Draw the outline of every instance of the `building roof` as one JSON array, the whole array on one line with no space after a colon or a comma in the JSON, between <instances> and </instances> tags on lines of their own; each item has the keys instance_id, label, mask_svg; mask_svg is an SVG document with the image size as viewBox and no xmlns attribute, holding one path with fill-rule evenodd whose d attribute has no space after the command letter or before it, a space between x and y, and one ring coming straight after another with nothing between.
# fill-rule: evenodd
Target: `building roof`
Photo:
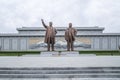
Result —
<instances>
[{"instance_id":1,"label":"building roof","mask_svg":"<svg viewBox=\"0 0 120 80\"><path fill-rule=\"evenodd\" d=\"M0 37L42 37L46 35L42 34L37 33L39 34L28 34L22 33L24 34L14 33L7 33L3 34L5 33L0 33ZM120 33L102 33L96 34L98 33L94 34L91 34L86 33L82 34L77 34L77 36L120 36ZM98 30L99 31L103 31L104 29L104 27L74 27L79 31L85 31L83 30L88 31L90 30L94 31ZM43 27L23 27L21 28L17 28L18 31L38 31L45 30L45 28ZM57 30L64 30L67 28L65 27L56 27ZM55 35L58 36L63 36L61 37L65 36L62 34L63 35L59 34Z\"/></svg>"},{"instance_id":2,"label":"building roof","mask_svg":"<svg viewBox=\"0 0 120 80\"><path fill-rule=\"evenodd\" d=\"M45 28L43 27L23 27L21 28L17 28L18 31L38 31L45 30ZM97 30L103 31L104 29L104 27L100 27L97 26L93 27L74 27L75 29L80 30L87 30L85 31L94 30L92 31ZM58 30L64 30L68 27L54 27Z\"/></svg>"},{"instance_id":3,"label":"building roof","mask_svg":"<svg viewBox=\"0 0 120 80\"><path fill-rule=\"evenodd\" d=\"M19 34L15 33L17 34L13 33L15 34L0 34L0 37L41 37L46 36L44 34L40 35L42 34ZM103 33L99 34L82 34L76 36L120 36L120 33ZM65 35L55 35L58 36L62 36L63 37Z\"/></svg>"}]
</instances>

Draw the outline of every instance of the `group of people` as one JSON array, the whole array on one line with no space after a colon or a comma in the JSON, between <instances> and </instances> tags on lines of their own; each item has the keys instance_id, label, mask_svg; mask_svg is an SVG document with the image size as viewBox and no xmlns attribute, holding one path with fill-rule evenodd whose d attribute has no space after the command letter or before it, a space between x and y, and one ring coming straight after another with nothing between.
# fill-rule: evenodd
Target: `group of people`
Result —
<instances>
[{"instance_id":1,"label":"group of people","mask_svg":"<svg viewBox=\"0 0 120 80\"><path fill-rule=\"evenodd\" d=\"M57 30L51 25L54 23L50 22L49 21L49 26L45 24L43 19L41 19L43 25L46 29L45 38L44 42L47 43L48 48L47 46L48 50L49 52L50 50L50 46L53 52L54 51L55 37L56 33L57 35ZM73 51L74 49L73 44L75 40L75 37L77 33L77 30L72 27L72 23L69 23L69 27L65 30L65 39L67 42L67 51L71 51L69 50Z\"/></svg>"}]
</instances>

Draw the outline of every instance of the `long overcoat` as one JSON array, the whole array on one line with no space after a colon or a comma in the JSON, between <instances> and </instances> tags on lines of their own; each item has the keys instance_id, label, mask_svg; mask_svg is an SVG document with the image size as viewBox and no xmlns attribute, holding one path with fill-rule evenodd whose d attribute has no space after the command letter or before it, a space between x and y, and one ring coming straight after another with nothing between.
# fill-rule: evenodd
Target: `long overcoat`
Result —
<instances>
[{"instance_id":1,"label":"long overcoat","mask_svg":"<svg viewBox=\"0 0 120 80\"><path fill-rule=\"evenodd\" d=\"M73 28L67 28L65 32L65 40L69 42L71 42L75 41L75 35L77 34L77 30Z\"/></svg>"},{"instance_id":2,"label":"long overcoat","mask_svg":"<svg viewBox=\"0 0 120 80\"><path fill-rule=\"evenodd\" d=\"M55 44L55 36L57 32L57 30L55 28L47 26L46 29L45 38L44 42L47 43L51 43Z\"/></svg>"}]
</instances>

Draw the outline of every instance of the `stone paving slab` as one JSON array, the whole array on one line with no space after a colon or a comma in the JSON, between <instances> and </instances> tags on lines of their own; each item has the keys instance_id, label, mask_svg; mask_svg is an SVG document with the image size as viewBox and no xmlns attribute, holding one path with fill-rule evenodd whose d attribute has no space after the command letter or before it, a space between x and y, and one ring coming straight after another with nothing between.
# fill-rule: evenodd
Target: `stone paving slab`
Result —
<instances>
[{"instance_id":1,"label":"stone paving slab","mask_svg":"<svg viewBox=\"0 0 120 80\"><path fill-rule=\"evenodd\" d=\"M86 56L82 57L0 57L0 67L120 67L120 56L94 56L88 57L90 56Z\"/></svg>"}]
</instances>

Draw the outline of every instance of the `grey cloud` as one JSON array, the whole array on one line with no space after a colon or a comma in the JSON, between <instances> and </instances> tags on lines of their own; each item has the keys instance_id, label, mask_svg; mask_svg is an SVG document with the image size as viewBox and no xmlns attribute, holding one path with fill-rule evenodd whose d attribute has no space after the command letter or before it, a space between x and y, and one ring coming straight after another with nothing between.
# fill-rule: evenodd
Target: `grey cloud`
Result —
<instances>
[{"instance_id":1,"label":"grey cloud","mask_svg":"<svg viewBox=\"0 0 120 80\"><path fill-rule=\"evenodd\" d=\"M119 29L120 23L119 24L120 18L120 8L119 10L120 4L119 6L120 0L68 0L28 0L0 0L0 32L15 32L17 27L21 27L24 26L29 27L42 26L42 25L40 21L41 18L45 19L45 22L48 23L49 21L53 21L55 27L56 26L68 26L68 22L72 22L74 26L88 27L91 26L101 26L106 28L105 32L120 32L120 27Z\"/></svg>"}]
</instances>

